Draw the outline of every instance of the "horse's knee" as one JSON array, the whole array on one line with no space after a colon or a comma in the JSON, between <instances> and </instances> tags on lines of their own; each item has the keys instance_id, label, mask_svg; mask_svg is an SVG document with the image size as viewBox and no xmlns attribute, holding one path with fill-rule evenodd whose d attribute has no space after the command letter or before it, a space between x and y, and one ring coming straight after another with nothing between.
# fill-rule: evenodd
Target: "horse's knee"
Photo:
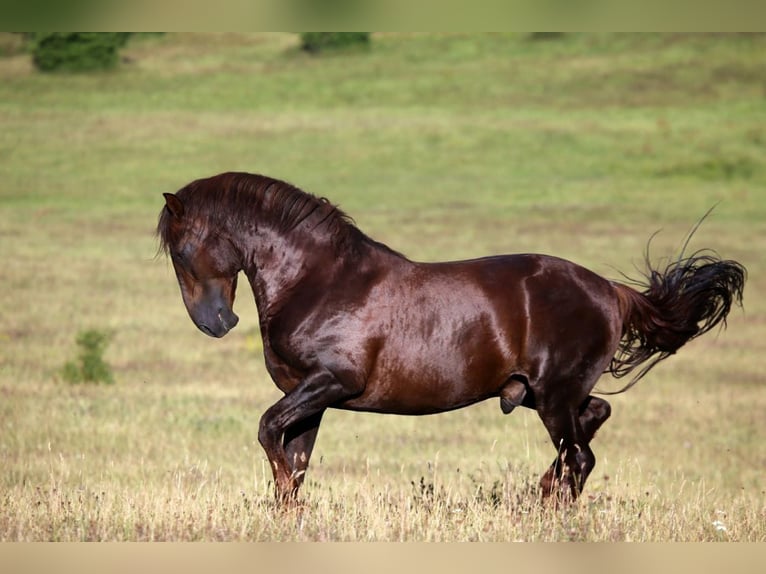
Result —
<instances>
[{"instance_id":1,"label":"horse's knee","mask_svg":"<svg viewBox=\"0 0 766 574\"><path fill-rule=\"evenodd\" d=\"M264 448L269 441L267 426L265 422L263 417L259 421L258 436L258 441Z\"/></svg>"},{"instance_id":2,"label":"horse's knee","mask_svg":"<svg viewBox=\"0 0 766 574\"><path fill-rule=\"evenodd\" d=\"M275 429L273 423L272 425L265 414L260 420L258 432L258 441L264 449L268 451L273 450L280 440L281 431Z\"/></svg>"}]
</instances>

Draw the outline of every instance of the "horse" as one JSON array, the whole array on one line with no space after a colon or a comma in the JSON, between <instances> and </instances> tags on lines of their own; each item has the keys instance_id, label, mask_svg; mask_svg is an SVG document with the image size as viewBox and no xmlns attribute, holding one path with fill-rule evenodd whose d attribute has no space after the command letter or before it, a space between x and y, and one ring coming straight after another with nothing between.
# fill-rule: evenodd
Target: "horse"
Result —
<instances>
[{"instance_id":1,"label":"horse","mask_svg":"<svg viewBox=\"0 0 766 574\"><path fill-rule=\"evenodd\" d=\"M497 255L453 262L416 262L364 234L346 214L328 200L303 191L286 182L256 174L231 172L193 181L175 193L166 193L157 228L160 250L171 258L185 306L193 323L206 335L223 338L239 321L233 309L239 271L247 277L256 302L267 372L284 395L262 414L257 435L272 469L276 501L291 504L304 480L323 415L328 408L405 415L423 415L450 411L495 397L506 415L519 406L536 410L558 454L540 480L541 498L575 500L581 493L596 460L589 443L612 412L608 401L591 393L602 373L622 378L641 366L625 390L689 341L725 322L733 303L741 306L747 270L737 261L725 260L709 249L681 255L658 269L648 261L644 279L632 283L609 280L570 261L544 254Z\"/></svg>"}]
</instances>

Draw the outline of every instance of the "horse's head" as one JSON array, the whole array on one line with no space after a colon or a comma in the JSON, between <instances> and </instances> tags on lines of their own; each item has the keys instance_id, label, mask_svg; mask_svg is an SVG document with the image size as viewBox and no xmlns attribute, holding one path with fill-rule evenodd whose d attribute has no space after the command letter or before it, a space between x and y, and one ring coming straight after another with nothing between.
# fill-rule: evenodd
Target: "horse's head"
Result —
<instances>
[{"instance_id":1,"label":"horse's head","mask_svg":"<svg viewBox=\"0 0 766 574\"><path fill-rule=\"evenodd\" d=\"M166 204L160 217L158 231L162 245L171 258L178 280L185 306L194 324L207 335L214 337L222 337L237 324L239 319L232 309L235 296L238 273L241 267L240 259L232 243L226 238L200 220L188 214L183 202L177 195L165 193Z\"/></svg>"}]
</instances>

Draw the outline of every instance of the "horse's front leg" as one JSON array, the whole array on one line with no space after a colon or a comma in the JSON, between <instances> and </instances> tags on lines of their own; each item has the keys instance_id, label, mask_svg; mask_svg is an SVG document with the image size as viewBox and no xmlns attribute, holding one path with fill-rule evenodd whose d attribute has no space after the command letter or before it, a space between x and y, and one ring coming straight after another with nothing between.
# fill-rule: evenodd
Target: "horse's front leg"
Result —
<instances>
[{"instance_id":1,"label":"horse's front leg","mask_svg":"<svg viewBox=\"0 0 766 574\"><path fill-rule=\"evenodd\" d=\"M290 475L293 483L290 487L296 492L303 482L314 446L324 410L289 427L284 433L283 444L288 463L291 469Z\"/></svg>"},{"instance_id":2,"label":"horse's front leg","mask_svg":"<svg viewBox=\"0 0 766 574\"><path fill-rule=\"evenodd\" d=\"M307 376L290 392L283 397L265 412L260 421L258 438L268 458L274 477L276 500L281 503L288 503L294 500L298 490L303 481L323 412L328 407L352 394L337 378L328 371L321 371Z\"/></svg>"}]
</instances>

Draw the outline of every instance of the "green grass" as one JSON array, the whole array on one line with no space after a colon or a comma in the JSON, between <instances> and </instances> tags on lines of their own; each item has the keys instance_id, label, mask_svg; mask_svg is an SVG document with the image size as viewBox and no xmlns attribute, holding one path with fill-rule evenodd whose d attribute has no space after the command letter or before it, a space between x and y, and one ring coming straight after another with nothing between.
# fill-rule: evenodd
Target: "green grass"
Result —
<instances>
[{"instance_id":1,"label":"green grass","mask_svg":"<svg viewBox=\"0 0 766 574\"><path fill-rule=\"evenodd\" d=\"M0 455L0 540L766 540L764 409L766 338L766 96L763 71L766 36L578 35L534 43L516 34L374 34L370 50L317 57L300 52L297 34L178 35L133 39L122 53L128 59L114 72L66 76L37 74L13 38L0 37L6 55L0 58ZM692 226L713 203L718 206L696 235L691 247L711 247L749 267L744 310L731 313L728 330L692 342L626 394L612 398L613 416L593 443L598 462L582 502L559 510L537 504L536 481L556 454L536 414L523 410L504 417L495 401L443 415L412 418L329 411L323 423L299 513L282 513L271 504L270 470L255 438L260 414L280 396L263 367L255 307L243 281L236 305L241 325L220 342L201 335L187 318L170 264L156 257L153 230L164 192L223 170L247 170L280 177L340 204L368 234L419 260L452 259L504 252L546 252L573 259L611 278L634 270L653 231L652 253L658 257L674 254ZM109 386L70 386L59 379L60 366L76 354L75 334L91 328L114 335L106 354L117 384ZM600 386L615 390L620 382L604 378Z\"/></svg>"}]
</instances>

